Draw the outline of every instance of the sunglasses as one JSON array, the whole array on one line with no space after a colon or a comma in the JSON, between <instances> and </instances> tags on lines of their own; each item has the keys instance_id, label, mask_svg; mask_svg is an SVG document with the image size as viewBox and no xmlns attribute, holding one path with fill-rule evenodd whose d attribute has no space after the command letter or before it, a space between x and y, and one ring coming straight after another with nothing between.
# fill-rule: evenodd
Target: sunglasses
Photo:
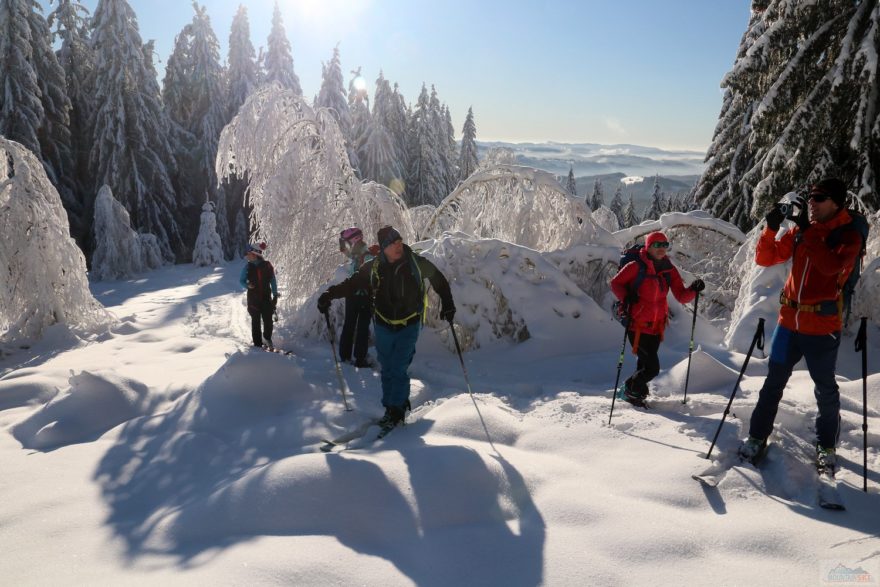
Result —
<instances>
[{"instance_id":1,"label":"sunglasses","mask_svg":"<svg viewBox=\"0 0 880 587\"><path fill-rule=\"evenodd\" d=\"M665 249L670 247L670 243L668 242L655 242L650 245L651 248L661 248Z\"/></svg>"},{"instance_id":2,"label":"sunglasses","mask_svg":"<svg viewBox=\"0 0 880 587\"><path fill-rule=\"evenodd\" d=\"M818 203L821 203L826 201L830 199L831 198L827 195L823 194L810 194L809 199L814 201Z\"/></svg>"}]
</instances>

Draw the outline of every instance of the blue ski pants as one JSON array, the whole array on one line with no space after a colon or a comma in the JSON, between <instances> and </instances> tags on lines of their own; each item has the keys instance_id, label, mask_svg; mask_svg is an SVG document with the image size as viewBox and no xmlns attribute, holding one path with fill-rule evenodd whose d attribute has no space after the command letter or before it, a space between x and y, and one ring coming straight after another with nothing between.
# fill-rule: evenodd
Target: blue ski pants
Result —
<instances>
[{"instance_id":1,"label":"blue ski pants","mask_svg":"<svg viewBox=\"0 0 880 587\"><path fill-rule=\"evenodd\" d=\"M782 396L793 369L800 359L804 358L810 375L814 383L814 394L817 402L818 412L815 425L818 442L823 448L834 448L839 434L839 415L840 407L839 390L835 377L837 356L840 343L840 332L822 335L810 335L797 333L778 324L773 335L768 365L769 369L750 422L749 436L765 440L770 435Z\"/></svg>"},{"instance_id":2,"label":"blue ski pants","mask_svg":"<svg viewBox=\"0 0 880 587\"><path fill-rule=\"evenodd\" d=\"M381 366L382 400L382 405L386 407L398 407L403 408L409 400L410 388L410 380L408 369L415 353L416 345L420 330L421 324L418 322L396 330L384 325L377 320L374 328L375 344L378 360Z\"/></svg>"}]
</instances>

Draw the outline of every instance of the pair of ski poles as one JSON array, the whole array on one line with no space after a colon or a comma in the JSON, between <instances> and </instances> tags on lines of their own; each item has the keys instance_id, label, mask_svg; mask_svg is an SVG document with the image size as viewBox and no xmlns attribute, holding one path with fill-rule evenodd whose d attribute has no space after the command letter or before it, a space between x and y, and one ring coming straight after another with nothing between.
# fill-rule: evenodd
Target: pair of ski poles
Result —
<instances>
[{"instance_id":1,"label":"pair of ski poles","mask_svg":"<svg viewBox=\"0 0 880 587\"><path fill-rule=\"evenodd\" d=\"M498 452L493 443L484 419L473 394L466 366L458 339L452 320L448 321L457 353L462 369L467 388L468 393L478 414L481 423L490 445L495 452ZM329 312L324 312L325 320L330 338L330 342L336 371L346 412L352 409L348 404L346 391L347 387L344 379L336 352L335 332L331 324L329 316Z\"/></svg>"},{"instance_id":2,"label":"pair of ski poles","mask_svg":"<svg viewBox=\"0 0 880 587\"><path fill-rule=\"evenodd\" d=\"M687 393L692 355L694 348L694 338L700 292L696 292L694 300L693 318L689 346L688 359L685 382L683 404L687 402ZM619 381L624 360L627 338L627 329L625 326L624 334L617 365L617 373L612 395L612 402L608 424L610 425L613 414Z\"/></svg>"}]
</instances>

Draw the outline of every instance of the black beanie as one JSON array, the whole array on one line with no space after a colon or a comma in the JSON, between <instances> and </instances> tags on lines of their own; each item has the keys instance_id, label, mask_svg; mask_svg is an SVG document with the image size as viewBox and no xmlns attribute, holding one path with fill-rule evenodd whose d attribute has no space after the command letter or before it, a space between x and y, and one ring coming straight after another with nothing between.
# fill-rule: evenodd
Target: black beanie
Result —
<instances>
[{"instance_id":1,"label":"black beanie","mask_svg":"<svg viewBox=\"0 0 880 587\"><path fill-rule=\"evenodd\" d=\"M399 232L391 226L386 226L379 229L377 233L377 240L381 249L383 249L397 240L402 238Z\"/></svg>"},{"instance_id":2,"label":"black beanie","mask_svg":"<svg viewBox=\"0 0 880 587\"><path fill-rule=\"evenodd\" d=\"M818 194L819 195L825 195L829 197L841 208L845 207L847 192L846 187L840 179L836 178L826 178L821 180L811 188L810 195Z\"/></svg>"}]
</instances>

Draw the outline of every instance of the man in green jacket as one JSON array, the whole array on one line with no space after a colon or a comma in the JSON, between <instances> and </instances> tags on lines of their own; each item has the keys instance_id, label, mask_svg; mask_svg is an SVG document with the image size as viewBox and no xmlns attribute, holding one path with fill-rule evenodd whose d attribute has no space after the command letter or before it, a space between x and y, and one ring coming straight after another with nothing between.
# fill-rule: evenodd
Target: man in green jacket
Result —
<instances>
[{"instance_id":1,"label":"man in green jacket","mask_svg":"<svg viewBox=\"0 0 880 587\"><path fill-rule=\"evenodd\" d=\"M406 410L409 406L410 382L408 368L413 358L427 300L424 279L428 280L441 299L440 318L451 323L456 312L448 281L432 262L412 251L402 240L400 233L390 225L378 230L377 238L381 251L377 258L365 264L352 276L322 293L317 302L319 311L326 314L333 300L347 296L360 289L366 289L373 300L374 314L374 333L378 360L381 366L382 402L387 411L379 424L383 427L392 427L403 421Z\"/></svg>"}]
</instances>

